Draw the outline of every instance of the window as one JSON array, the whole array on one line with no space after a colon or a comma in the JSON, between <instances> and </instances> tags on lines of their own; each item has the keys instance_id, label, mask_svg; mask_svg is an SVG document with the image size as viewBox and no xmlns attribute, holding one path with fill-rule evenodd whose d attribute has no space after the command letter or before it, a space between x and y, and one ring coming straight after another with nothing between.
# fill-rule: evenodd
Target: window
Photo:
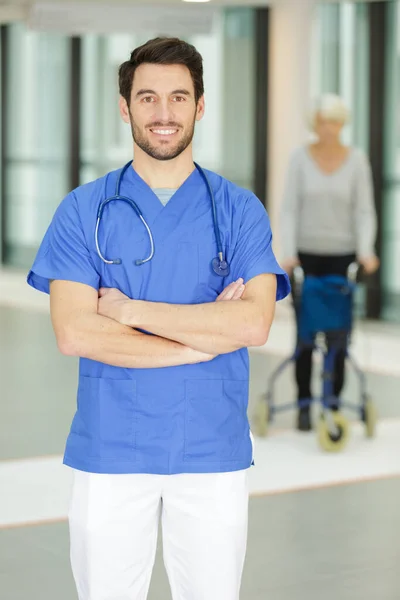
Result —
<instances>
[{"instance_id":1,"label":"window","mask_svg":"<svg viewBox=\"0 0 400 600\"><path fill-rule=\"evenodd\" d=\"M390 2L388 6L388 16L387 55L386 62L387 70L386 75L387 87L385 97L386 104L385 115L385 157L384 180L382 254L383 314L384 319L400 321L400 162L400 23L400 2Z\"/></svg>"},{"instance_id":2,"label":"window","mask_svg":"<svg viewBox=\"0 0 400 600\"><path fill-rule=\"evenodd\" d=\"M368 99L369 95L368 84L368 6L364 3L353 3L345 2L340 4L322 4L317 7L314 26L312 57L312 75L311 92L313 97L328 93L337 94L344 98L352 113L352 119L350 124L344 132L344 142L368 150Z\"/></svg>"},{"instance_id":3,"label":"window","mask_svg":"<svg viewBox=\"0 0 400 600\"><path fill-rule=\"evenodd\" d=\"M69 39L64 36L28 31L23 24L13 24L7 28L5 42L7 59L5 88L2 93L6 111L5 124L4 171L2 175L4 183L5 223L4 260L11 265L24 268L32 262L37 248L56 207L69 190L68 174L70 73L69 68Z\"/></svg>"}]
</instances>

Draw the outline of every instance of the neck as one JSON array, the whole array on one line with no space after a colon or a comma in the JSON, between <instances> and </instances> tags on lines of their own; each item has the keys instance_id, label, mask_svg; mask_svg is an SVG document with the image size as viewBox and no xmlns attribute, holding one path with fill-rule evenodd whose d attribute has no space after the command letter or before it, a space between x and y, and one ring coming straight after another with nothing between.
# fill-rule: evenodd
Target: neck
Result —
<instances>
[{"instance_id":1,"label":"neck","mask_svg":"<svg viewBox=\"0 0 400 600\"><path fill-rule=\"evenodd\" d=\"M134 159L133 166L138 175L152 188L163 188L178 189L195 169L192 154L192 147L191 145L177 157L173 159L164 161L155 159L151 157L143 151L135 144L134 147Z\"/></svg>"},{"instance_id":2,"label":"neck","mask_svg":"<svg viewBox=\"0 0 400 600\"><path fill-rule=\"evenodd\" d=\"M343 144L342 144L340 139L335 139L337 140L328 140L330 141L319 140L316 145L320 151L326 152L327 153L336 151L343 148Z\"/></svg>"}]
</instances>

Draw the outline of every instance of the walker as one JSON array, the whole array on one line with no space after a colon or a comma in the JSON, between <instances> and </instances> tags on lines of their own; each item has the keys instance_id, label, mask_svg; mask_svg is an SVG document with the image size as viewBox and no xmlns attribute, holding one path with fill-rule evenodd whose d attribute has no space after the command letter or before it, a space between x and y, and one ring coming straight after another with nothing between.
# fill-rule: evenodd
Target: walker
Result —
<instances>
[{"instance_id":1,"label":"walker","mask_svg":"<svg viewBox=\"0 0 400 600\"><path fill-rule=\"evenodd\" d=\"M298 339L294 354L285 360L273 373L270 379L267 393L263 395L257 406L254 425L256 435L263 437L267 435L268 427L274 418L275 414L299 407L298 402L277 406L274 400L275 383L289 365L295 361L302 348L311 347L322 356L323 367L322 372L322 394L320 398L305 400L301 406L308 406L316 400L321 404L321 411L316 429L320 447L327 452L340 452L346 445L349 438L349 422L340 411L341 407L355 412L364 424L367 438L372 438L375 434L377 418L375 406L367 392L366 377L349 353L349 348L353 317L353 300L359 272L359 265L354 263L349 266L347 277L332 275L318 277L305 275L300 266L294 270L295 307L298 317ZM359 403L346 403L333 395L333 377L336 353L344 349L347 360L355 371L359 381ZM330 343L329 351L326 341L328 338Z\"/></svg>"}]
</instances>

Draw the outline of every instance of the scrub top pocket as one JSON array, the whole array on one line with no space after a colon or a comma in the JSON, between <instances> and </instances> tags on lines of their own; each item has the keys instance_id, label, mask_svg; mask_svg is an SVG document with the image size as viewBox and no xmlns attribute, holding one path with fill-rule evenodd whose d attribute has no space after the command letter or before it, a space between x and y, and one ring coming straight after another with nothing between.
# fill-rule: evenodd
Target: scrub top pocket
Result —
<instances>
[{"instance_id":1,"label":"scrub top pocket","mask_svg":"<svg viewBox=\"0 0 400 600\"><path fill-rule=\"evenodd\" d=\"M248 381L238 380L186 380L185 385L185 443L184 460L190 462L207 462L234 461L238 459L242 450L242 444L248 437L247 405Z\"/></svg>"},{"instance_id":2,"label":"scrub top pocket","mask_svg":"<svg viewBox=\"0 0 400 600\"><path fill-rule=\"evenodd\" d=\"M71 436L75 438L73 445L80 445L80 451L84 457L105 460L134 460L136 448L136 382L132 380L118 380L107 378L98 378L81 376L79 381L78 396L78 408L71 430Z\"/></svg>"}]
</instances>

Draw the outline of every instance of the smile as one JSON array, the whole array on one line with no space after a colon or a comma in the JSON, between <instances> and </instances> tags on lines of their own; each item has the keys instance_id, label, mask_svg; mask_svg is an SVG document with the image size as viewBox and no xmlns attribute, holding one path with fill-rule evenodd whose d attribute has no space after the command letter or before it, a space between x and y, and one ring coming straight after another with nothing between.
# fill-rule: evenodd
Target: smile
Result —
<instances>
[{"instance_id":1,"label":"smile","mask_svg":"<svg viewBox=\"0 0 400 600\"><path fill-rule=\"evenodd\" d=\"M151 132L156 134L166 136L176 134L178 130L176 129L150 129Z\"/></svg>"}]
</instances>

